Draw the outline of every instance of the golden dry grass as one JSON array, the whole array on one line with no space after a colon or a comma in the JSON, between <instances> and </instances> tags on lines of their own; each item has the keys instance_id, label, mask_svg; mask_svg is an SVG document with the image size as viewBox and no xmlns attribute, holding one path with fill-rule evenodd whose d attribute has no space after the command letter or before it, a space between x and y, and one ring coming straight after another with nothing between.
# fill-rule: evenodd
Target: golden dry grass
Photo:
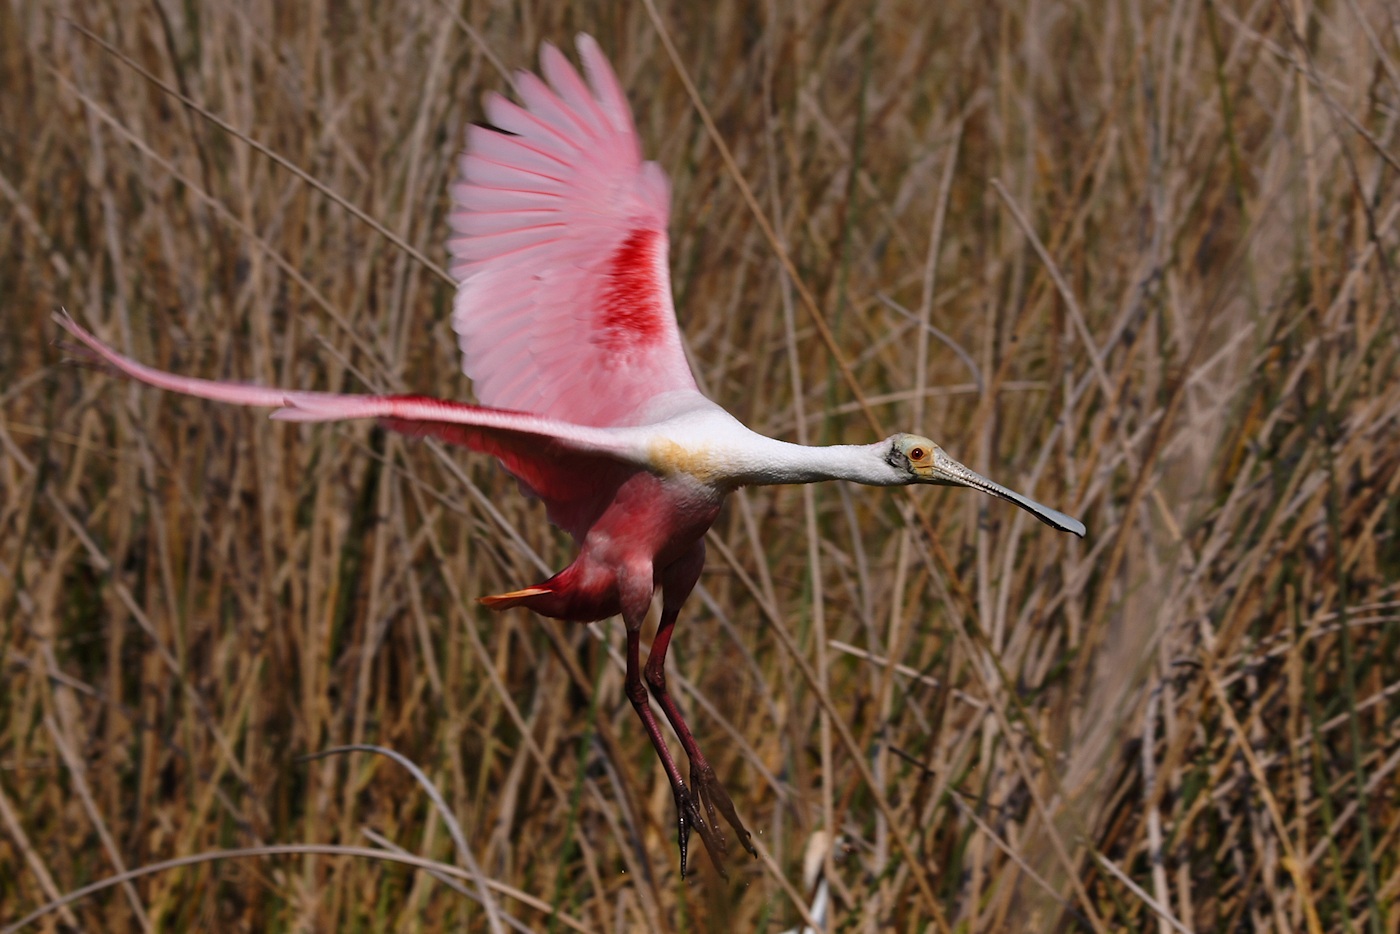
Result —
<instances>
[{"instance_id":1,"label":"golden dry grass","mask_svg":"<svg viewBox=\"0 0 1400 934\"><path fill-rule=\"evenodd\" d=\"M684 67L834 339L834 355L698 115L644 5L31 3L10 0L0 16L0 924L113 873L212 851L280 844L392 847L468 871L457 883L364 855L265 855L170 868L81 900L35 924L39 929L408 930L776 930L801 922L803 853L836 834L825 864L837 930L1293 930L1379 932L1400 930L1400 306L1397 302L1400 17L1387 2L964 4L672 4L659 11ZM763 489L736 494L710 537L710 564L672 651L682 702L764 853L678 879L669 791L620 688L620 626L580 627L478 609L472 598L534 581L568 560L568 545L487 459L391 437L364 425L300 428L65 365L48 313L61 305L137 358L194 375L335 390L396 389L470 398L446 320L451 288L407 248L440 264L453 156L483 92L582 29L594 33L618 66L647 148L673 178L672 269L687 344L703 387L758 431L816 442L870 440L872 427L923 429L969 465L1088 521L1083 543L965 490ZM470 860L410 772L378 754L302 755L359 742L391 748L422 768L460 822ZM75 30L71 16L167 87ZM233 132L180 105L174 88L226 122Z\"/></svg>"}]
</instances>

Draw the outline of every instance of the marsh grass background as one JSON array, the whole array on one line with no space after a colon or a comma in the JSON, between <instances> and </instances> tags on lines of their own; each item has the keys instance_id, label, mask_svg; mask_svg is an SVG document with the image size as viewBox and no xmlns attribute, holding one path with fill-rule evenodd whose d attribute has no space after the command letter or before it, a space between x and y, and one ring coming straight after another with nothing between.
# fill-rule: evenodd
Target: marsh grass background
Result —
<instances>
[{"instance_id":1,"label":"marsh grass background","mask_svg":"<svg viewBox=\"0 0 1400 934\"><path fill-rule=\"evenodd\" d=\"M4 2L0 12L0 923L113 873L214 850L284 844L392 847L468 871L458 890L422 871L362 856L299 854L205 862L144 876L48 914L40 929L407 930L774 930L802 923L804 855L829 883L835 930L1400 930L1400 343L1397 289L1400 15L1388 2L856 3L663 5L659 20L840 353L833 353L699 117L646 6L631 4ZM618 624L588 628L480 610L472 598L531 582L567 561L570 547L487 459L387 435L367 425L293 426L67 365L48 314L61 306L136 358L193 375L329 390L408 390L471 399L447 322L452 288L438 275L453 159L482 94L581 30L595 33L618 67L648 152L673 178L672 270L687 347L703 387L758 431L815 442L869 441L873 427L922 429L971 466L1087 520L1082 543L966 490L766 489L738 493L710 536L710 564L672 652L683 704L763 852L678 879L670 793L620 688ZM379 744L421 767L462 825L466 854L409 770L370 752L299 758L343 744ZM182 106L179 91L228 126Z\"/></svg>"}]
</instances>

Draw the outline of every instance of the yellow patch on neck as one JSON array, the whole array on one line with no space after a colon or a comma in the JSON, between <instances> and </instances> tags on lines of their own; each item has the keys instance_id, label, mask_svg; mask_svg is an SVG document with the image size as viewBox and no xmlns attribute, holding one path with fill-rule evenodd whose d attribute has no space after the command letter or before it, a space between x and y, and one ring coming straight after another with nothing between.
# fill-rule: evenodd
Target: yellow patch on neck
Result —
<instances>
[{"instance_id":1,"label":"yellow patch on neck","mask_svg":"<svg viewBox=\"0 0 1400 934\"><path fill-rule=\"evenodd\" d=\"M665 438L658 438L648 444L648 459L656 471L666 476L678 474L688 475L702 482L712 482L716 475L716 464L714 454L708 445L697 447L687 447Z\"/></svg>"}]
</instances>

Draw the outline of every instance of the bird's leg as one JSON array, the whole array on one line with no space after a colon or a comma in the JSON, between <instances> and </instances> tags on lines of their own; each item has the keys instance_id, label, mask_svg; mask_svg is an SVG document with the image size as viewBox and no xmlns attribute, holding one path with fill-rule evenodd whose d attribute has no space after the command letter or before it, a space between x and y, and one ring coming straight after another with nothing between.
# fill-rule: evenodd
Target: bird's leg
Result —
<instances>
[{"instance_id":1,"label":"bird's leg","mask_svg":"<svg viewBox=\"0 0 1400 934\"><path fill-rule=\"evenodd\" d=\"M639 658L640 631L650 605L652 581L648 573L644 589L639 581L621 581L623 617L627 636L626 671L623 690L640 718L671 784L678 809L678 836L681 876L686 874L689 837L692 826L699 830L708 850L710 850L709 830L683 780L649 704L647 686L642 677Z\"/></svg>"},{"instance_id":2,"label":"bird's leg","mask_svg":"<svg viewBox=\"0 0 1400 934\"><path fill-rule=\"evenodd\" d=\"M664 671L664 658L678 610L664 610L645 670L646 682L680 740L690 762L691 788L689 792L674 781L682 834L682 853L684 858L687 812L689 821L699 832L712 861L721 875L728 878L723 864L727 853L727 843L718 823L718 816L722 816L737 833L741 843L751 855L758 856L749 833L742 823L732 802L694 738L667 687Z\"/></svg>"},{"instance_id":3,"label":"bird's leg","mask_svg":"<svg viewBox=\"0 0 1400 934\"><path fill-rule=\"evenodd\" d=\"M733 804L697 743L667 687L665 671L665 658L680 609L698 581L705 559L704 543L700 540L685 556L662 571L663 604L662 615L644 672L646 682L683 746L690 763L692 792L704 809L704 813L695 815L692 819L716 868L724 876L723 858L727 855L727 844L718 824L717 811L736 832L741 843L751 855L757 856L751 837L738 816ZM685 821L681 798L678 792L677 803Z\"/></svg>"}]
</instances>

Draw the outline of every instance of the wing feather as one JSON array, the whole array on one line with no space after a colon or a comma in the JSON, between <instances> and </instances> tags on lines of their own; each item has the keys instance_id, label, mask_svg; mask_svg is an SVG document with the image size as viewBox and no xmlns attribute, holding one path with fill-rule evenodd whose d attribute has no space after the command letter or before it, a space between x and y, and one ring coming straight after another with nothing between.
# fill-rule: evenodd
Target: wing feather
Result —
<instances>
[{"instance_id":1,"label":"wing feather","mask_svg":"<svg viewBox=\"0 0 1400 934\"><path fill-rule=\"evenodd\" d=\"M570 167L570 160L546 146L532 145L527 138L519 136L509 136L474 125L468 129L468 146L470 151L497 162L506 162L517 160L524 164L536 165L545 174Z\"/></svg>"},{"instance_id":2,"label":"wing feather","mask_svg":"<svg viewBox=\"0 0 1400 934\"><path fill-rule=\"evenodd\" d=\"M301 422L375 418L396 431L415 436L431 436L496 456L528 491L545 502L551 521L580 539L621 482L645 466L645 460L626 438L626 432L567 424L523 413L477 407L428 397L400 395L360 395L286 390L243 383L186 377L149 367L118 353L64 314L54 317L92 356L130 377L162 389L238 405L273 408L273 419Z\"/></svg>"},{"instance_id":3,"label":"wing feather","mask_svg":"<svg viewBox=\"0 0 1400 934\"><path fill-rule=\"evenodd\" d=\"M454 232L474 236L486 235L518 229L563 228L554 219L554 212L541 209L524 209L520 211L488 212L481 212L463 215L454 221ZM543 223L532 228L527 225L522 228L522 220L529 220L525 215L536 214Z\"/></svg>"},{"instance_id":4,"label":"wing feather","mask_svg":"<svg viewBox=\"0 0 1400 934\"><path fill-rule=\"evenodd\" d=\"M565 135L577 139L597 141L587 123L560 98L554 89L538 76L531 72L521 71L517 73L516 87L527 110L533 113ZM562 67L571 70L572 66L563 60ZM542 49L553 48L547 44Z\"/></svg>"},{"instance_id":5,"label":"wing feather","mask_svg":"<svg viewBox=\"0 0 1400 934\"><path fill-rule=\"evenodd\" d=\"M476 154L469 154L462 162L464 179L469 183L533 194L560 194L566 191L568 180L534 171L524 166L494 162Z\"/></svg>"},{"instance_id":6,"label":"wing feather","mask_svg":"<svg viewBox=\"0 0 1400 934\"><path fill-rule=\"evenodd\" d=\"M558 127L492 91L485 99L485 108L488 119L493 126L512 135L530 140L531 144L563 155L571 161L585 142L564 134ZM489 127L478 127L481 132L493 132ZM470 145L471 132L467 138Z\"/></svg>"},{"instance_id":7,"label":"wing feather","mask_svg":"<svg viewBox=\"0 0 1400 934\"><path fill-rule=\"evenodd\" d=\"M541 50L541 68L547 83L555 89L569 113L594 138L604 138L611 135L612 128L588 87L557 47L550 43L544 43Z\"/></svg>"},{"instance_id":8,"label":"wing feather","mask_svg":"<svg viewBox=\"0 0 1400 934\"><path fill-rule=\"evenodd\" d=\"M623 89L596 40L586 34L581 34L576 41L588 81L601 108L615 132L629 136L635 142L636 136L632 123L630 107ZM639 145L635 158L641 159Z\"/></svg>"},{"instance_id":9,"label":"wing feather","mask_svg":"<svg viewBox=\"0 0 1400 934\"><path fill-rule=\"evenodd\" d=\"M536 197L530 199L529 192L470 184L464 181L458 181L451 186L453 202L470 202L478 210L485 212L506 212L518 210L557 210L558 194L536 193ZM455 216L459 211L449 216L449 223L455 226L461 220Z\"/></svg>"},{"instance_id":10,"label":"wing feather","mask_svg":"<svg viewBox=\"0 0 1400 934\"><path fill-rule=\"evenodd\" d=\"M632 424L645 419L646 406L661 393L698 392L684 356L667 272L669 185L659 165L645 161L622 87L594 40L581 36L578 44L586 80L557 48L545 45L541 52L542 77L521 73L517 85L522 107L494 94L486 98L486 113L495 128L471 127L460 167L463 178L452 186L452 274L460 280L452 318L467 372L483 405L530 412L579 425L602 426Z\"/></svg>"}]
</instances>

